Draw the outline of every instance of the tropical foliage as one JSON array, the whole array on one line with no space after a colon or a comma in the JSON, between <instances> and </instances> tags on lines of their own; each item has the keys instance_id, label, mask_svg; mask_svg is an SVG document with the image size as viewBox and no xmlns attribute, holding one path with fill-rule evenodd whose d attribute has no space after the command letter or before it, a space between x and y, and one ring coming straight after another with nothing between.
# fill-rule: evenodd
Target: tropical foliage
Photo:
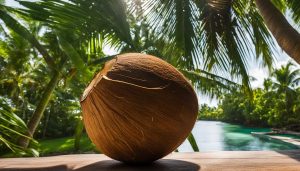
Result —
<instances>
[{"instance_id":1,"label":"tropical foliage","mask_svg":"<svg viewBox=\"0 0 300 171\"><path fill-rule=\"evenodd\" d=\"M35 148L37 142L31 138L27 136L26 135L27 128L26 125L23 120L14 113L13 114L13 110L9 105L9 103L5 100L7 99L0 98L0 133L1 131L0 138L0 149L2 153L8 151L6 150L11 150L16 155L22 156L25 155L30 155L37 156L40 154L33 148ZM29 148L24 149L17 144L17 138L21 136L24 137L32 141L31 147Z\"/></svg>"},{"instance_id":2,"label":"tropical foliage","mask_svg":"<svg viewBox=\"0 0 300 171\"><path fill-rule=\"evenodd\" d=\"M219 120L223 120L223 110L220 108L216 107L212 107L206 104L202 104L200 107L200 110L199 110L197 119L200 120L210 120L208 121L213 120L211 121Z\"/></svg>"},{"instance_id":3,"label":"tropical foliage","mask_svg":"<svg viewBox=\"0 0 300 171\"><path fill-rule=\"evenodd\" d=\"M255 126L265 126L279 128L283 128L291 130L300 131L300 90L299 86L300 80L300 69L296 69L292 63L288 63L287 65L275 70L272 74L270 78L264 81L264 89L260 88L253 90L253 97L247 97L241 90L233 91L224 95L218 107L210 107L203 105L199 113L199 119L214 120L221 120L229 122Z\"/></svg>"},{"instance_id":4,"label":"tropical foliage","mask_svg":"<svg viewBox=\"0 0 300 171\"><path fill-rule=\"evenodd\" d=\"M265 23L258 10L254 1L238 0L234 1L230 0L160 0L156 1L132 0L60 0L18 1L23 8L12 8L7 6L0 0L0 55L0 95L9 101L8 106L14 108L13 112L27 124L16 138L6 140L17 145L19 149L26 150L33 136L37 138L49 138L71 136L75 131L75 149L79 148L79 141L83 128L80 121L80 109L78 101L82 91L92 77L102 66L104 62L115 56L103 53L106 46L115 49L116 53L133 52L139 52L151 54L160 57L176 67L186 76L201 93L214 97L222 97L225 105L226 97L230 98L229 94L222 95L236 89L241 89L241 92L233 92L241 95L247 92L245 96L251 96L250 81L247 68L250 61L254 60L270 69L272 68L274 43ZM290 86L278 88L273 82L270 91L276 91L284 97L284 109L290 113L300 109L294 105L300 97L294 97ZM299 23L299 4L297 0L290 1L282 0L272 2L281 12L290 12L295 23ZM253 104L248 101L246 105L248 111ZM189 136L189 140L193 145L193 136ZM294 81L298 79L293 78L290 83ZM223 117L218 115L217 119Z\"/></svg>"}]
</instances>

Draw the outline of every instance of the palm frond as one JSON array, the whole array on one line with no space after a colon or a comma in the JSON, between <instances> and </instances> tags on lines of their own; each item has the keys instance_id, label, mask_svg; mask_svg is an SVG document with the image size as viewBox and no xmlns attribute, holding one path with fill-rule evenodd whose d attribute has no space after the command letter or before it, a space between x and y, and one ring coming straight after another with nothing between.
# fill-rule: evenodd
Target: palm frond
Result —
<instances>
[{"instance_id":1,"label":"palm frond","mask_svg":"<svg viewBox=\"0 0 300 171\"><path fill-rule=\"evenodd\" d=\"M128 44L131 44L131 39L129 25L126 18L126 7L125 3L121 0L105 1L103 0L99 1L89 0L85 1L73 0L72 2L60 0L56 1L50 0L43 0L38 2L18 1L27 9L22 9L18 10L21 14L43 22L50 27L58 29L65 29L80 30L81 36L85 37L90 37L99 33L105 37L109 41L111 45L122 45L122 41Z\"/></svg>"},{"instance_id":2,"label":"palm frond","mask_svg":"<svg viewBox=\"0 0 300 171\"><path fill-rule=\"evenodd\" d=\"M0 18L6 25L8 27L25 39L31 43L42 55L49 67L55 70L55 64L52 58L48 53L47 51L32 34L23 26L16 20L11 16L9 15L6 7L2 5L0 5Z\"/></svg>"},{"instance_id":3,"label":"palm frond","mask_svg":"<svg viewBox=\"0 0 300 171\"><path fill-rule=\"evenodd\" d=\"M213 97L220 97L224 92L228 92L234 88L242 88L242 85L240 85L232 81L222 77L206 71L197 69L198 70L191 70L179 69L192 83L194 86L196 88L202 93L212 98Z\"/></svg>"},{"instance_id":4,"label":"palm frond","mask_svg":"<svg viewBox=\"0 0 300 171\"><path fill-rule=\"evenodd\" d=\"M173 49L184 49L182 45L187 45L186 49L190 53L182 53L182 57L176 57L177 61L181 61L187 65L186 69L204 68L204 70L217 72L221 75L226 72L231 74L233 78L242 78L242 82L250 89L248 72L247 68L249 60L256 58L263 66L267 66L271 69L273 61L272 55L273 41L269 33L255 7L253 2L244 0L237 1L229 0L204 0L194 1L190 0L186 1L166 0L160 0L158 1L149 1L144 4L144 9L148 9L147 14L147 20L151 23L151 27L163 37L174 44ZM191 63L186 61L192 61Z\"/></svg>"},{"instance_id":5,"label":"palm frond","mask_svg":"<svg viewBox=\"0 0 300 171\"><path fill-rule=\"evenodd\" d=\"M300 79L300 69L293 69L294 65L295 66L292 62L288 62L287 64L278 69L274 70L275 71L271 73L271 76L275 79L273 83L276 89L280 92L288 91L292 92L296 92L295 91L296 86L298 86Z\"/></svg>"},{"instance_id":6,"label":"palm frond","mask_svg":"<svg viewBox=\"0 0 300 171\"><path fill-rule=\"evenodd\" d=\"M188 69L191 69L198 65L200 64L195 62L197 61L193 61L193 55L195 52L195 35L196 37L195 28L195 24L193 23L195 20L194 16L192 13L195 9L194 5L188 0L176 0L175 3L175 10L176 8L175 15L176 18L174 34L176 47L180 49L182 51L182 55L183 59L181 61L186 63Z\"/></svg>"},{"instance_id":7,"label":"palm frond","mask_svg":"<svg viewBox=\"0 0 300 171\"><path fill-rule=\"evenodd\" d=\"M103 57L100 58L90 62L88 65L90 66L91 65L95 65L102 64L110 60L111 60L117 56L119 54L115 54L117 55L114 55Z\"/></svg>"},{"instance_id":8,"label":"palm frond","mask_svg":"<svg viewBox=\"0 0 300 171\"><path fill-rule=\"evenodd\" d=\"M0 98L0 133L1 131L0 140L0 147L3 151L3 145L5 146L12 151L15 155L30 154L34 156L38 156L38 152L35 150L30 148L26 149L24 149L16 144L17 138L20 137L24 137L30 139L34 144L38 143L33 139L27 136L26 135L27 129L26 125L22 119L20 118L15 114L14 114L12 110L6 101L2 98Z\"/></svg>"},{"instance_id":9,"label":"palm frond","mask_svg":"<svg viewBox=\"0 0 300 171\"><path fill-rule=\"evenodd\" d=\"M300 79L300 69L296 69L292 71L291 70L288 76L288 81L291 85L292 88L293 86L293 88L299 85L300 81L299 83ZM291 65L294 66L296 65Z\"/></svg>"},{"instance_id":10,"label":"palm frond","mask_svg":"<svg viewBox=\"0 0 300 171\"><path fill-rule=\"evenodd\" d=\"M89 72L85 63L82 59L80 55L78 53L74 48L71 43L68 42L68 41L62 33L57 33L58 37L58 42L60 47L63 51L70 59L75 66L82 72L85 77L83 77L87 80L91 79L92 74Z\"/></svg>"},{"instance_id":11,"label":"palm frond","mask_svg":"<svg viewBox=\"0 0 300 171\"><path fill-rule=\"evenodd\" d=\"M274 5L283 13L285 13L288 7L286 3L286 0L271 0ZM287 0L289 1L291 0Z\"/></svg>"},{"instance_id":12,"label":"palm frond","mask_svg":"<svg viewBox=\"0 0 300 171\"><path fill-rule=\"evenodd\" d=\"M199 57L201 57L200 51L197 48L196 29L199 23L197 20L195 13L198 11L194 2L189 0L173 0L167 1L162 0L158 1L149 1L143 5L146 10L148 8L146 15L145 15L150 24L151 28L153 28L159 36L164 38L173 45L173 49L177 49L179 53L177 60L176 58L178 64L185 63L186 68L191 69L201 66L200 65Z\"/></svg>"},{"instance_id":13,"label":"palm frond","mask_svg":"<svg viewBox=\"0 0 300 171\"><path fill-rule=\"evenodd\" d=\"M293 18L295 22L299 24L300 22L300 1L298 0L284 0L290 10L292 14L292 18Z\"/></svg>"}]
</instances>

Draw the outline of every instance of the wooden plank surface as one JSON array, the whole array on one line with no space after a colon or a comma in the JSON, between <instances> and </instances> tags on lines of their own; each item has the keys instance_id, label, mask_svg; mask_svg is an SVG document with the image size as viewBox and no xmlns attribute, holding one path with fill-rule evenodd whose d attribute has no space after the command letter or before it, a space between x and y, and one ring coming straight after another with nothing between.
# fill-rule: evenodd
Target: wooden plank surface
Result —
<instances>
[{"instance_id":1,"label":"wooden plank surface","mask_svg":"<svg viewBox=\"0 0 300 171\"><path fill-rule=\"evenodd\" d=\"M227 171L236 170L277 170L288 171L292 170L296 171L300 171L300 150L295 150L291 151L240 151L193 153L173 153L164 158L149 165L135 166L128 165L111 159L101 154L87 154L65 155L48 157L32 158L20 158L0 159L0 171L7 170L23 170L28 171L35 170L33 171L44 170L67 171L75 170L76 171L119 171L158 170L170 170L174 171L185 170L191 171L204 170L229 170Z\"/></svg>"}]
</instances>

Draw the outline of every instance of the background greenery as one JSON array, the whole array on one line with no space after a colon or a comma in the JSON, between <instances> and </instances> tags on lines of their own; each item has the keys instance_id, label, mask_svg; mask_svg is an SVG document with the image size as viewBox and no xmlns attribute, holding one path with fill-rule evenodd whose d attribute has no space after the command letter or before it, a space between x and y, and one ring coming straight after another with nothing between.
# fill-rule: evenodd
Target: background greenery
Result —
<instances>
[{"instance_id":1,"label":"background greenery","mask_svg":"<svg viewBox=\"0 0 300 171\"><path fill-rule=\"evenodd\" d=\"M219 104L217 107L210 107L206 105L202 105L199 112L198 119L211 120L219 120L251 126L269 127L278 128L296 131L300 131L300 90L299 86L300 78L300 70L294 68L292 63L288 63L287 65L275 70L268 79L265 79L263 88L258 88L253 90L253 96L249 97L241 90L232 91L223 95Z\"/></svg>"},{"instance_id":2,"label":"background greenery","mask_svg":"<svg viewBox=\"0 0 300 171\"><path fill-rule=\"evenodd\" d=\"M222 120L247 124L281 127L298 123L299 107L299 97L296 89L298 71L292 74L289 65L281 71L274 71L274 81L267 81L264 89L251 90L248 68L250 61L255 61L271 71L274 58L274 41L268 29L271 25L264 21L260 13L262 9L255 1L237 0L222 0L218 1L208 0L161 0L157 1L129 0L75 0L65 1L61 0L19 1L21 8L12 8L7 6L0 0L0 92L1 100L0 107L1 125L0 143L1 155L11 152L15 155L38 155L38 151L43 155L53 152L45 150L45 143L65 146L60 151L79 151L83 148L93 151L92 147L86 146L87 142L80 116L81 112L79 101L81 94L95 73L101 69L104 62L114 57L104 53L104 47L113 47L118 53L133 52L147 53L159 57L173 65L187 77L198 91L211 97L218 97L222 99L220 106L213 109L204 105L200 110L200 118ZM270 15L275 14L282 15L280 20L285 20L284 14L288 11L292 15L292 19L295 24L299 24L299 0L280 0L269 4L265 10L271 10ZM194 150L198 150L192 134L188 139L193 146ZM290 71L289 75L293 75L289 81L285 80L284 70ZM49 139L62 138L57 140L59 145ZM282 41L289 36L279 35ZM79 142L82 136L85 142ZM40 142L39 147L34 139Z\"/></svg>"}]
</instances>

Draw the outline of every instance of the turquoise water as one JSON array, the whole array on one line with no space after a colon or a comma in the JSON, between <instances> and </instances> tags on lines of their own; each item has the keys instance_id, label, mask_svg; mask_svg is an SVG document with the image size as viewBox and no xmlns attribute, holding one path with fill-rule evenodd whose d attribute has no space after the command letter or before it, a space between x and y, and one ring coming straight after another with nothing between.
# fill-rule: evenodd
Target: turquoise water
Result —
<instances>
[{"instance_id":1,"label":"turquoise water","mask_svg":"<svg viewBox=\"0 0 300 171\"><path fill-rule=\"evenodd\" d=\"M271 140L264 138L259 138L252 135L251 136L251 132L267 132L271 129L259 128L249 128L238 125L235 125L221 122L213 121L198 121L195 125L193 131L192 131L195 138L200 151L239 151L272 150L285 150L298 149L298 147L294 145L276 140ZM191 152L193 151L189 143L186 141L178 148L179 152Z\"/></svg>"}]
</instances>

